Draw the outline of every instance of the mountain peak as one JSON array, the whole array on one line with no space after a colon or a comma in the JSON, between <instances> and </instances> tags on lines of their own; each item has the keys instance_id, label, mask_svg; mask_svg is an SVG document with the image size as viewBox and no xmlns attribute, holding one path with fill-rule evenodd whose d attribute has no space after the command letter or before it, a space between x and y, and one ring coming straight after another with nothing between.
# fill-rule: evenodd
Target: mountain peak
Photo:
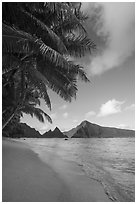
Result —
<instances>
[{"instance_id":1,"label":"mountain peak","mask_svg":"<svg viewBox=\"0 0 137 204\"><path fill-rule=\"evenodd\" d=\"M56 131L61 132L59 128L57 126L53 131L53 132Z\"/></svg>"},{"instance_id":2,"label":"mountain peak","mask_svg":"<svg viewBox=\"0 0 137 204\"><path fill-rule=\"evenodd\" d=\"M65 132L65 135L69 136L67 137L78 138L105 138L122 137L134 137L135 135L135 131L129 130L127 130L109 127L104 127L90 122L86 120L84 120L81 124L67 132Z\"/></svg>"},{"instance_id":3,"label":"mountain peak","mask_svg":"<svg viewBox=\"0 0 137 204\"><path fill-rule=\"evenodd\" d=\"M62 133L58 127L56 127L53 131L51 130L43 134L43 138L67 138L67 136Z\"/></svg>"},{"instance_id":4,"label":"mountain peak","mask_svg":"<svg viewBox=\"0 0 137 204\"><path fill-rule=\"evenodd\" d=\"M88 122L90 121L85 120L81 122L80 126L85 126L92 123Z\"/></svg>"}]
</instances>

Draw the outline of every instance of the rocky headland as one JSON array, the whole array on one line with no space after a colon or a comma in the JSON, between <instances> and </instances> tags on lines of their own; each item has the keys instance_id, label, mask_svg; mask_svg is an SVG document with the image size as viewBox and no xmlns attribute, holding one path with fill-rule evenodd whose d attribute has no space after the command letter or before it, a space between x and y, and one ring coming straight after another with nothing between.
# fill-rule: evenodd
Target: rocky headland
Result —
<instances>
[{"instance_id":1,"label":"rocky headland","mask_svg":"<svg viewBox=\"0 0 137 204\"><path fill-rule=\"evenodd\" d=\"M66 132L63 133L69 137L74 138L110 138L117 137L121 138L130 137L134 137L135 135L135 131L133 130L121 129L110 127L105 127L95 124L91 123L87 121L83 121L81 124L74 128Z\"/></svg>"},{"instance_id":2,"label":"rocky headland","mask_svg":"<svg viewBox=\"0 0 137 204\"><path fill-rule=\"evenodd\" d=\"M39 131L35 130L35 128L31 128L31 127L24 123L20 123L20 132L15 133L10 135L9 137L16 138L113 138L117 137L118 138L135 137L135 132L134 130L120 129L112 127L105 127L95 124L91 123L87 121L83 121L81 124L74 128L70 130L65 132L61 132L59 128L57 127L52 131L51 129L43 134L40 134Z\"/></svg>"}]
</instances>

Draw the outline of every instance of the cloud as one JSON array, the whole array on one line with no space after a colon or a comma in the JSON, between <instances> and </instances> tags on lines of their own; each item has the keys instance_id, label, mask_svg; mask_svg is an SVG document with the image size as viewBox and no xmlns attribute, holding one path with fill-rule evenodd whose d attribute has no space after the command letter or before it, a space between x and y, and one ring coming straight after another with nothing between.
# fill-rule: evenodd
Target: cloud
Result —
<instances>
[{"instance_id":1,"label":"cloud","mask_svg":"<svg viewBox=\"0 0 137 204\"><path fill-rule=\"evenodd\" d=\"M83 3L83 10L88 13L91 19L93 20L89 21L88 29L92 32L88 34L92 37L93 31L96 32L96 36L97 42L98 44L98 39L102 38L102 42L106 39L104 44L100 42L98 46L98 51L95 57L94 56L90 57L90 63L87 65L92 75L98 75L106 71L117 67L123 64L128 58L134 54L135 48L135 4L132 2L110 2L105 3L101 2L95 3L91 3L87 2L89 3Z\"/></svg>"},{"instance_id":2,"label":"cloud","mask_svg":"<svg viewBox=\"0 0 137 204\"><path fill-rule=\"evenodd\" d=\"M90 111L85 114L85 118L90 118L88 117L93 116L97 114L93 111Z\"/></svg>"},{"instance_id":3,"label":"cloud","mask_svg":"<svg viewBox=\"0 0 137 204\"><path fill-rule=\"evenodd\" d=\"M68 117L68 113L66 111L64 114L63 112L63 117L66 118Z\"/></svg>"},{"instance_id":4,"label":"cloud","mask_svg":"<svg viewBox=\"0 0 137 204\"><path fill-rule=\"evenodd\" d=\"M127 110L134 111L135 109L135 104L131 104L131 105L126 107L125 110Z\"/></svg>"},{"instance_id":5,"label":"cloud","mask_svg":"<svg viewBox=\"0 0 137 204\"><path fill-rule=\"evenodd\" d=\"M67 108L67 105L65 104L63 105L59 108L59 109L63 110Z\"/></svg>"},{"instance_id":6,"label":"cloud","mask_svg":"<svg viewBox=\"0 0 137 204\"><path fill-rule=\"evenodd\" d=\"M110 100L105 103L101 105L100 110L98 116L100 117L109 115L114 114L121 112L121 105L126 102L122 101L118 101L115 99L111 99L113 100Z\"/></svg>"}]
</instances>

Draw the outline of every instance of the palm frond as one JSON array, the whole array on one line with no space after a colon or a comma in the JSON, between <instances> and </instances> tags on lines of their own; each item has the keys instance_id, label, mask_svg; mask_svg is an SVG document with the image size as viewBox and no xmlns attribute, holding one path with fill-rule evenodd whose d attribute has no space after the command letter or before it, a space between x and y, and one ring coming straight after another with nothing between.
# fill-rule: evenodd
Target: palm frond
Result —
<instances>
[{"instance_id":1,"label":"palm frond","mask_svg":"<svg viewBox=\"0 0 137 204\"><path fill-rule=\"evenodd\" d=\"M96 47L95 43L86 37L84 35L84 37L81 35L77 36L75 35L71 36L73 35L69 36L65 38L64 37L64 42L66 45L68 51L70 55L77 57L80 57L85 56L86 53L91 53L92 50L96 48Z\"/></svg>"},{"instance_id":2,"label":"palm frond","mask_svg":"<svg viewBox=\"0 0 137 204\"><path fill-rule=\"evenodd\" d=\"M54 32L44 23L40 20L30 13L24 10L21 11L25 14L24 22L26 19L27 18L29 22L30 22L33 27L33 30L35 30L35 33L38 38L39 38L40 36L43 41L44 42L53 49L54 49L60 53L60 54L64 54L67 53L67 50L64 44L59 36Z\"/></svg>"},{"instance_id":3,"label":"palm frond","mask_svg":"<svg viewBox=\"0 0 137 204\"><path fill-rule=\"evenodd\" d=\"M11 25L12 24L14 24L14 22L18 22L16 21L21 20L19 16L20 12L20 9L21 3L13 2L2 2L2 18L4 23L7 22Z\"/></svg>"},{"instance_id":4,"label":"palm frond","mask_svg":"<svg viewBox=\"0 0 137 204\"><path fill-rule=\"evenodd\" d=\"M20 31L12 27L8 26L5 24L3 24L2 27L2 35L3 53L9 53L22 54L27 55L25 54L29 53L36 47L34 43L35 40L34 39L31 35L22 31Z\"/></svg>"},{"instance_id":5,"label":"palm frond","mask_svg":"<svg viewBox=\"0 0 137 204\"><path fill-rule=\"evenodd\" d=\"M30 97L29 96L28 103L29 104L34 106L39 105L40 107L40 100L38 98ZM27 100L27 99L26 98L26 100ZM25 103L26 103L26 102L25 101Z\"/></svg>"},{"instance_id":6,"label":"palm frond","mask_svg":"<svg viewBox=\"0 0 137 204\"><path fill-rule=\"evenodd\" d=\"M39 105L40 107L40 102L39 95L37 94L39 94L37 90L32 86L33 87L28 86L30 87L27 87L27 89L25 97L25 104L26 104L30 105L28 104L32 105L33 103L33 106Z\"/></svg>"},{"instance_id":7,"label":"palm frond","mask_svg":"<svg viewBox=\"0 0 137 204\"><path fill-rule=\"evenodd\" d=\"M36 69L30 66L27 71L28 73L28 79L30 79L31 83L40 91L39 93L39 97L42 97L45 101L50 110L51 110L51 104L50 99L48 95L46 86L48 83L48 82L44 76Z\"/></svg>"},{"instance_id":8,"label":"palm frond","mask_svg":"<svg viewBox=\"0 0 137 204\"><path fill-rule=\"evenodd\" d=\"M60 82L58 83L64 83L61 85L64 86L63 84L70 85L71 82L74 83L72 82L76 83L76 80L75 80L78 76L82 81L87 82L89 82L89 80L83 67L77 64L74 64L74 62L66 59L66 60L69 65L68 69L65 69L65 67L56 66L51 63L48 63L41 61L38 62L38 68L43 75L45 75L45 76L47 80L47 76L50 76L48 80L50 81L50 77L51 79L53 75L54 76L58 78L56 79ZM65 80L61 82L62 77L66 77L63 79Z\"/></svg>"},{"instance_id":9,"label":"palm frond","mask_svg":"<svg viewBox=\"0 0 137 204\"><path fill-rule=\"evenodd\" d=\"M83 30L85 33L85 28L83 26L80 22L75 14L75 8L71 5L65 2L60 2L62 3L58 2L56 3L54 2L50 2L52 3L48 3L49 8L50 8L53 13L56 13L57 17L57 19L58 17L60 21L61 19L64 20L67 18L67 19L71 19L72 22L75 21L82 31Z\"/></svg>"},{"instance_id":10,"label":"palm frond","mask_svg":"<svg viewBox=\"0 0 137 204\"><path fill-rule=\"evenodd\" d=\"M69 69L69 64L62 55L51 48L45 44L42 40L32 36L30 34L23 32L11 27L4 24L3 25L3 52L8 53L23 53L26 55L32 52L38 55L38 54L42 55L44 60L49 61L50 61L58 66L64 67L65 69Z\"/></svg>"},{"instance_id":11,"label":"palm frond","mask_svg":"<svg viewBox=\"0 0 137 204\"><path fill-rule=\"evenodd\" d=\"M71 74L76 74L79 78L80 79L85 82L90 82L90 81L87 76L85 70L84 72L84 68L83 67L79 65L73 64L74 63L70 61L69 63L72 64L72 68L69 70L70 74L73 73Z\"/></svg>"},{"instance_id":12,"label":"palm frond","mask_svg":"<svg viewBox=\"0 0 137 204\"><path fill-rule=\"evenodd\" d=\"M86 31L84 27L80 21L75 14L75 10L74 7L73 7L68 4L64 2L59 3L61 2L53 3L53 2L48 4L50 9L51 9L53 13L56 13L57 17L57 19L59 23L56 23L54 29L55 30L58 32L59 31L67 32L71 30L72 31L72 28L74 30L78 29L78 32L85 34L86 34ZM73 24L73 28L72 26ZM71 26L71 29L70 28Z\"/></svg>"},{"instance_id":13,"label":"palm frond","mask_svg":"<svg viewBox=\"0 0 137 204\"><path fill-rule=\"evenodd\" d=\"M30 105L26 105L19 110L24 113L29 114L33 117L34 115L40 122L44 122L44 116L48 121L48 122L52 123L52 120L48 114L47 114L42 110L38 108L36 108Z\"/></svg>"},{"instance_id":14,"label":"palm frond","mask_svg":"<svg viewBox=\"0 0 137 204\"><path fill-rule=\"evenodd\" d=\"M75 97L76 96L77 88L76 84L77 82L76 78L77 74L72 73L68 72L64 69L59 67L56 67L51 64L47 63L43 63L43 61L39 61L38 66L38 68L43 75L44 75L47 80L48 83L47 84L49 88L50 88L59 95L65 100L71 102L71 97Z\"/></svg>"},{"instance_id":15,"label":"palm frond","mask_svg":"<svg viewBox=\"0 0 137 204\"><path fill-rule=\"evenodd\" d=\"M18 58L11 54L4 54L2 57L2 74L5 74L13 70L17 69L22 65L22 61Z\"/></svg>"}]
</instances>

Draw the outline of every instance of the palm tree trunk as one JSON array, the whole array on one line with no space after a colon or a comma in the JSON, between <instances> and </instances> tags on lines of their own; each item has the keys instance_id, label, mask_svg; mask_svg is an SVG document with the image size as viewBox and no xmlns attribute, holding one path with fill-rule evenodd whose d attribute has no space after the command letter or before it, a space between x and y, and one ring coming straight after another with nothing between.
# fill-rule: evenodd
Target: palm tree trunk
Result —
<instances>
[{"instance_id":1,"label":"palm tree trunk","mask_svg":"<svg viewBox=\"0 0 137 204\"><path fill-rule=\"evenodd\" d=\"M22 71L21 74L21 80L22 78L21 84L21 88L22 94L20 99L18 103L16 104L18 104L16 108L15 107L11 115L10 116L3 125L2 128L2 130L6 127L15 115L17 110L19 110L20 106L21 108L23 104L24 103L26 94L25 85L24 71ZM15 96L14 98L16 98Z\"/></svg>"},{"instance_id":2,"label":"palm tree trunk","mask_svg":"<svg viewBox=\"0 0 137 204\"><path fill-rule=\"evenodd\" d=\"M15 114L17 110L17 106L13 111L9 118L5 121L7 122L3 122L5 123L2 125L2 130L6 127L15 115Z\"/></svg>"}]
</instances>

